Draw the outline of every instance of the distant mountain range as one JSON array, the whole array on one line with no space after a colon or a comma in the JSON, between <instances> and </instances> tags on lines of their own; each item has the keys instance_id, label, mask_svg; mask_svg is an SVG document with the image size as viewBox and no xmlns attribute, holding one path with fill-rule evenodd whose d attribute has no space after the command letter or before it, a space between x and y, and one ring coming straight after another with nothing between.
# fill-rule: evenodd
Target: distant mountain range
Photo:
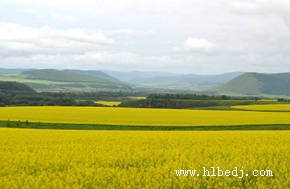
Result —
<instances>
[{"instance_id":1,"label":"distant mountain range","mask_svg":"<svg viewBox=\"0 0 290 189\"><path fill-rule=\"evenodd\" d=\"M13 73L10 69L9 73L3 73L5 70L0 75L0 81L13 81L20 82L26 84L34 89L38 91L62 91L66 92L77 91L109 91L128 90L132 88L129 85L114 78L100 71L89 71L67 70L41 69L39 70L30 70L21 72L17 70Z\"/></svg>"},{"instance_id":2,"label":"distant mountain range","mask_svg":"<svg viewBox=\"0 0 290 189\"><path fill-rule=\"evenodd\" d=\"M193 90L198 90L216 86L223 84L238 76L242 74L238 72L228 73L216 75L208 75L186 74L160 73L161 72L137 72L139 71L131 72L125 72L107 71L103 71L108 74L120 80L131 84L138 87L162 88L182 90L186 89Z\"/></svg>"},{"instance_id":3,"label":"distant mountain range","mask_svg":"<svg viewBox=\"0 0 290 189\"><path fill-rule=\"evenodd\" d=\"M18 73L29 70L30 69L12 69L0 68L0 74L5 74L14 73Z\"/></svg>"},{"instance_id":4,"label":"distant mountain range","mask_svg":"<svg viewBox=\"0 0 290 189\"><path fill-rule=\"evenodd\" d=\"M64 70L45 69L33 70L29 70L19 69L15 70L11 69L0 69L0 81L15 81L23 83L38 91L125 91L144 91L148 93L169 92L178 92L215 94L220 95L222 94L234 96L290 96L290 73L269 74L255 73L243 73L237 72L213 75L180 74L153 72L129 72L103 71Z\"/></svg>"},{"instance_id":5,"label":"distant mountain range","mask_svg":"<svg viewBox=\"0 0 290 189\"><path fill-rule=\"evenodd\" d=\"M35 91L30 87L22 83L17 82L1 81L0 82L0 93L7 93L5 92L12 93L35 93Z\"/></svg>"},{"instance_id":6,"label":"distant mountain range","mask_svg":"<svg viewBox=\"0 0 290 189\"><path fill-rule=\"evenodd\" d=\"M225 94L234 95L250 95L254 96L269 95L281 95L290 96L290 73L267 74L257 73L245 73L235 78L223 85L219 87L218 91Z\"/></svg>"}]
</instances>

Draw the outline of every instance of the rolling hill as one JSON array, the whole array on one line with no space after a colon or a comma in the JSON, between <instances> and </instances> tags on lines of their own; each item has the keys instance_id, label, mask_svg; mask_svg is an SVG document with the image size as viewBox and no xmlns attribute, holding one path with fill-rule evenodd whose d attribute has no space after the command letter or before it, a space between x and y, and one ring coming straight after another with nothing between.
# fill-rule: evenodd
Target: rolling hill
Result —
<instances>
[{"instance_id":1,"label":"rolling hill","mask_svg":"<svg viewBox=\"0 0 290 189\"><path fill-rule=\"evenodd\" d=\"M14 69L0 68L0 74L4 74L15 73L19 73L29 70L27 69Z\"/></svg>"},{"instance_id":2,"label":"rolling hill","mask_svg":"<svg viewBox=\"0 0 290 189\"><path fill-rule=\"evenodd\" d=\"M126 90L130 89L130 86L102 72L98 71L93 72L79 71L62 70L46 69L42 69L38 70L31 70L18 73L0 74L0 80L5 81L15 81L20 82L26 84L34 89L38 91L68 91L66 92L73 91L101 91L101 90L105 91Z\"/></svg>"},{"instance_id":3,"label":"rolling hill","mask_svg":"<svg viewBox=\"0 0 290 189\"><path fill-rule=\"evenodd\" d=\"M90 76L97 77L101 79L109 80L115 82L119 82L121 81L113 77L108 74L105 73L101 71L93 70L64 70L67 71L74 73Z\"/></svg>"},{"instance_id":4,"label":"rolling hill","mask_svg":"<svg viewBox=\"0 0 290 189\"><path fill-rule=\"evenodd\" d=\"M166 89L177 89L181 90L188 89L195 90L199 89L203 89L220 85L225 83L238 76L243 73L237 72L229 73L214 75L208 75L186 74L176 74L172 73L154 72L143 72L137 71L127 72L105 71L104 72L120 80L131 84L137 87L161 88Z\"/></svg>"},{"instance_id":5,"label":"rolling hill","mask_svg":"<svg viewBox=\"0 0 290 189\"><path fill-rule=\"evenodd\" d=\"M35 93L35 91L30 87L24 84L16 82L2 81L0 81L0 92L3 93Z\"/></svg>"},{"instance_id":6,"label":"rolling hill","mask_svg":"<svg viewBox=\"0 0 290 189\"><path fill-rule=\"evenodd\" d=\"M54 92L59 91L63 92L92 91L141 91L149 93L169 92L188 93L223 94L233 96L262 96L281 97L290 96L290 73L267 74L259 73L242 73L236 72L217 75L176 74L172 73L150 72L127 72L105 71L64 70L47 69L31 70L23 70L19 69L15 70L0 69L0 81L11 81L23 83L37 91L47 91Z\"/></svg>"},{"instance_id":7,"label":"rolling hill","mask_svg":"<svg viewBox=\"0 0 290 189\"><path fill-rule=\"evenodd\" d=\"M22 76L23 74L27 79L40 80L54 81L63 82L104 82L113 81L112 77L109 76L99 71L94 74L88 74L87 75L85 71L75 71L65 70L61 71L52 69L43 69L39 70L33 70L22 72Z\"/></svg>"},{"instance_id":8,"label":"rolling hill","mask_svg":"<svg viewBox=\"0 0 290 189\"><path fill-rule=\"evenodd\" d=\"M259 96L266 95L273 95L290 96L290 73L267 74L257 73L245 73L233 79L227 83L219 87L218 89L220 93L234 95L236 94L245 95Z\"/></svg>"}]
</instances>

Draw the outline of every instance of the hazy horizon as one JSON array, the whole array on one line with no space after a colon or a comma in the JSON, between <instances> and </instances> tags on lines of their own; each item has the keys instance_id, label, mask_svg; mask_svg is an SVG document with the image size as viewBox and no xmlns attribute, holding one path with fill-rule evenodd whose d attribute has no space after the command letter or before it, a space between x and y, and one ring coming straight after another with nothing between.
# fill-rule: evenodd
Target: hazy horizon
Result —
<instances>
[{"instance_id":1,"label":"hazy horizon","mask_svg":"<svg viewBox=\"0 0 290 189\"><path fill-rule=\"evenodd\" d=\"M0 67L0 71L1 69L14 70L42 70L49 69L61 71L77 70L82 71L94 71L111 72L130 73L136 73L140 72L141 73L145 73L168 74L173 76L176 75L218 75L228 74L239 73L250 73L269 74L279 74L290 73L290 72L285 71L279 72L262 72L244 71L246 72L240 71L234 71L215 73L202 73L184 72L157 71L153 70L152 71L140 70L122 70L104 69L80 69L82 68L76 69L71 69L53 68L20 68L22 67L14 68L8 68Z\"/></svg>"},{"instance_id":2,"label":"hazy horizon","mask_svg":"<svg viewBox=\"0 0 290 189\"><path fill-rule=\"evenodd\" d=\"M232 72L283 73L290 72L290 1L284 0L271 1L267 0L218 0L214 1L190 0L105 0L61 0L1 0L0 5L1 16L0 23L0 68L53 69L108 70L125 72L130 71L161 72L183 74L218 74Z\"/></svg>"}]
</instances>

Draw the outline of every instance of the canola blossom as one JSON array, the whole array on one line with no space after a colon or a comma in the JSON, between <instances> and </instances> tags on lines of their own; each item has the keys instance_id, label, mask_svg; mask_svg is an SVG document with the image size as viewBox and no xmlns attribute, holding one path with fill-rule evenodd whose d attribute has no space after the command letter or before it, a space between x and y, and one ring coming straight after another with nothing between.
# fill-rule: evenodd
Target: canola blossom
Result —
<instances>
[{"instance_id":1,"label":"canola blossom","mask_svg":"<svg viewBox=\"0 0 290 189\"><path fill-rule=\"evenodd\" d=\"M152 131L148 132L140 131L84 131L62 130L45 130L23 129L0 128L0 189L20 188L24 189L39 188L148 188L258 188L289 188L290 166L290 144L289 139L290 131L166 131ZM257 169L271 170L274 175L270 177L249 175L242 178L232 176L210 177L176 176L175 169L196 169L201 172L203 167L209 168L213 166L224 170L236 167L248 174Z\"/></svg>"},{"instance_id":2,"label":"canola blossom","mask_svg":"<svg viewBox=\"0 0 290 189\"><path fill-rule=\"evenodd\" d=\"M21 121L37 122L56 123L67 123L88 124L123 125L166 126L218 126L223 125L230 126L234 125L269 124L290 124L290 112L266 112L244 111L205 110L166 109L134 108L124 108L102 107L73 107L51 106L40 106L38 107L4 107L0 108L0 120Z\"/></svg>"},{"instance_id":3,"label":"canola blossom","mask_svg":"<svg viewBox=\"0 0 290 189\"><path fill-rule=\"evenodd\" d=\"M100 104L107 106L117 106L121 104L121 101L96 101L93 103Z\"/></svg>"},{"instance_id":4,"label":"canola blossom","mask_svg":"<svg viewBox=\"0 0 290 189\"><path fill-rule=\"evenodd\" d=\"M245 105L233 106L233 108L246 110L261 111L289 111L290 113L290 104L265 104L263 105Z\"/></svg>"}]
</instances>

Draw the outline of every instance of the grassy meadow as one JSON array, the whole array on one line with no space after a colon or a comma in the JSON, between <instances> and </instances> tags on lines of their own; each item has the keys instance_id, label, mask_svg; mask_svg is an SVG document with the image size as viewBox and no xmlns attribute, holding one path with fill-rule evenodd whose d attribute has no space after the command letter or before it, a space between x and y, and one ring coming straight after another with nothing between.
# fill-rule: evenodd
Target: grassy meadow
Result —
<instances>
[{"instance_id":1,"label":"grassy meadow","mask_svg":"<svg viewBox=\"0 0 290 189\"><path fill-rule=\"evenodd\" d=\"M0 188L6 189L17 188L29 189L36 188L169 188L289 188L289 170L290 154L289 131L177 131L170 132L156 131L85 131L17 129L0 128ZM245 172L243 179L235 176L224 176L220 177L214 176L176 176L175 170L182 169L195 169L202 174L202 166L210 169L211 165L223 169L241 169ZM256 169L261 170L270 170L274 173L272 177L252 176L251 172ZM249 176L244 176L248 172Z\"/></svg>"}]
</instances>

